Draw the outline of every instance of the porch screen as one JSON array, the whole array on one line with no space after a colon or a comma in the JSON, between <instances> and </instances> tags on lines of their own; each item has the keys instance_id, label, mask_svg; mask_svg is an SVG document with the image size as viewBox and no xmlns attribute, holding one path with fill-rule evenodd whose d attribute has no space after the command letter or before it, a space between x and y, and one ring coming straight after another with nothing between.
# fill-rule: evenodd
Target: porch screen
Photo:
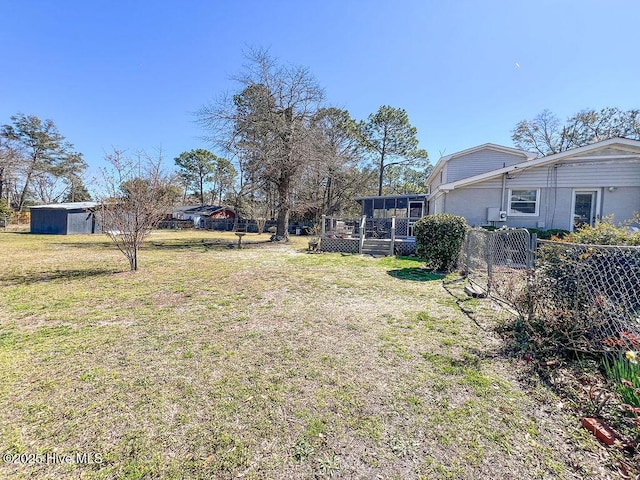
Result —
<instances>
[{"instance_id":1,"label":"porch screen","mask_svg":"<svg viewBox=\"0 0 640 480\"><path fill-rule=\"evenodd\" d=\"M405 218L408 216L407 213L407 206L408 202L407 198L397 198L396 201L396 207L395 216L399 218Z\"/></svg>"},{"instance_id":2,"label":"porch screen","mask_svg":"<svg viewBox=\"0 0 640 480\"><path fill-rule=\"evenodd\" d=\"M374 207L373 218L386 218L385 201L384 199L377 198L375 199L374 200Z\"/></svg>"},{"instance_id":3,"label":"porch screen","mask_svg":"<svg viewBox=\"0 0 640 480\"><path fill-rule=\"evenodd\" d=\"M367 216L367 218L372 218L373 216L373 199L367 199L363 200L363 215Z\"/></svg>"}]
</instances>

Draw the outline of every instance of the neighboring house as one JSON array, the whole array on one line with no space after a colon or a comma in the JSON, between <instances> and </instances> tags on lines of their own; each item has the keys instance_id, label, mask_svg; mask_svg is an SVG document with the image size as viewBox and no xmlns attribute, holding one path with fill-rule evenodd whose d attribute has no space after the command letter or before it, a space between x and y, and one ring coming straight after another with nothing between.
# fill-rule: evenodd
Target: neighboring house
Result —
<instances>
[{"instance_id":1,"label":"neighboring house","mask_svg":"<svg viewBox=\"0 0 640 480\"><path fill-rule=\"evenodd\" d=\"M471 226L492 225L499 226L573 230L579 224L594 224L600 217L613 214L617 223L631 218L635 211L640 211L640 141L618 138L614 138L540 158L531 153L493 144L486 144L442 157L427 180L429 192L428 213L450 213L465 217Z\"/></svg>"},{"instance_id":2,"label":"neighboring house","mask_svg":"<svg viewBox=\"0 0 640 480\"><path fill-rule=\"evenodd\" d=\"M75 202L73 203L64 203L34 206L30 207L30 232L38 234L68 234L101 233L101 226L96 214L97 202Z\"/></svg>"},{"instance_id":3,"label":"neighboring house","mask_svg":"<svg viewBox=\"0 0 640 480\"><path fill-rule=\"evenodd\" d=\"M198 206L178 207L174 210L173 218L180 220L192 220L197 228L204 226L205 219L226 220L234 220L236 215L232 209L222 206L206 205Z\"/></svg>"}]
</instances>

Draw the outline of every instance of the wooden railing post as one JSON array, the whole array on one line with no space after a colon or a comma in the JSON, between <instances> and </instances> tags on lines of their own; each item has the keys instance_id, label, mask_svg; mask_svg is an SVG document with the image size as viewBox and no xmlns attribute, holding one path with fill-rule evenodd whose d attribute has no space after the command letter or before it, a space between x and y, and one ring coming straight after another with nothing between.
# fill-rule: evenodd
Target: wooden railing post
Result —
<instances>
[{"instance_id":1,"label":"wooden railing post","mask_svg":"<svg viewBox=\"0 0 640 480\"><path fill-rule=\"evenodd\" d=\"M395 252L395 245L396 225L396 218L394 215L391 220L392 220L391 225L391 240L390 251L390 255L393 256Z\"/></svg>"}]
</instances>

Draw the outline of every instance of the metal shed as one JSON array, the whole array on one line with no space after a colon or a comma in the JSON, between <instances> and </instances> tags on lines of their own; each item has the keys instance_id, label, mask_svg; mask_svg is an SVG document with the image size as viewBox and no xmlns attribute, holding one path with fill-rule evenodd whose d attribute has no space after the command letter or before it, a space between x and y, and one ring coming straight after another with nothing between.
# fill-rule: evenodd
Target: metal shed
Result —
<instances>
[{"instance_id":1,"label":"metal shed","mask_svg":"<svg viewBox=\"0 0 640 480\"><path fill-rule=\"evenodd\" d=\"M98 233L102 230L95 213L98 202L74 202L72 203L65 203L34 206L30 207L30 232L40 234L57 234L61 235L70 234L83 234Z\"/></svg>"}]
</instances>

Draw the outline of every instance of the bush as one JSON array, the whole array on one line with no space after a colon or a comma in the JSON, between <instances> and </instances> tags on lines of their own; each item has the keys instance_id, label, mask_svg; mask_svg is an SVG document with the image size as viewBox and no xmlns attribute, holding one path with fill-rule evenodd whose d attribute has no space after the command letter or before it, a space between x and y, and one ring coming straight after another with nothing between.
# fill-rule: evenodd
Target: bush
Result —
<instances>
[{"instance_id":1,"label":"bush","mask_svg":"<svg viewBox=\"0 0 640 480\"><path fill-rule=\"evenodd\" d=\"M556 229L542 230L534 228L528 228L529 234L536 234L538 239L543 240L547 240L551 239L555 237L560 239L565 237L571 233L567 230L561 229Z\"/></svg>"},{"instance_id":2,"label":"bush","mask_svg":"<svg viewBox=\"0 0 640 480\"><path fill-rule=\"evenodd\" d=\"M0 199L0 226L5 227L6 227L9 222L10 218L11 218L12 210L9 206L5 200Z\"/></svg>"},{"instance_id":3,"label":"bush","mask_svg":"<svg viewBox=\"0 0 640 480\"><path fill-rule=\"evenodd\" d=\"M11 214L12 210L8 205L6 201L7 200L0 199L0 218L8 218Z\"/></svg>"},{"instance_id":4,"label":"bush","mask_svg":"<svg viewBox=\"0 0 640 480\"><path fill-rule=\"evenodd\" d=\"M596 245L628 245L635 246L640 245L640 231L633 231L627 227L617 227L613 222L613 217L606 217L594 226L586 225L566 236L563 240L569 242Z\"/></svg>"},{"instance_id":5,"label":"bush","mask_svg":"<svg viewBox=\"0 0 640 480\"><path fill-rule=\"evenodd\" d=\"M462 217L449 214L435 214L421 218L414 226L414 232L416 239L416 252L418 256L426 261L427 267L440 271L449 272L455 268L459 252L463 244L467 227L466 220Z\"/></svg>"},{"instance_id":6,"label":"bush","mask_svg":"<svg viewBox=\"0 0 640 480\"><path fill-rule=\"evenodd\" d=\"M592 227L584 227L561 240L547 243L538 248L535 275L528 288L534 303L535 318L529 318L528 333L540 349L570 350L597 353L608 349L607 342L624 331L639 333L637 320L640 313L640 250L623 245L633 242L635 233L604 223ZM612 243L621 244L619 248L610 246L600 247L596 243L608 245Z\"/></svg>"}]
</instances>

